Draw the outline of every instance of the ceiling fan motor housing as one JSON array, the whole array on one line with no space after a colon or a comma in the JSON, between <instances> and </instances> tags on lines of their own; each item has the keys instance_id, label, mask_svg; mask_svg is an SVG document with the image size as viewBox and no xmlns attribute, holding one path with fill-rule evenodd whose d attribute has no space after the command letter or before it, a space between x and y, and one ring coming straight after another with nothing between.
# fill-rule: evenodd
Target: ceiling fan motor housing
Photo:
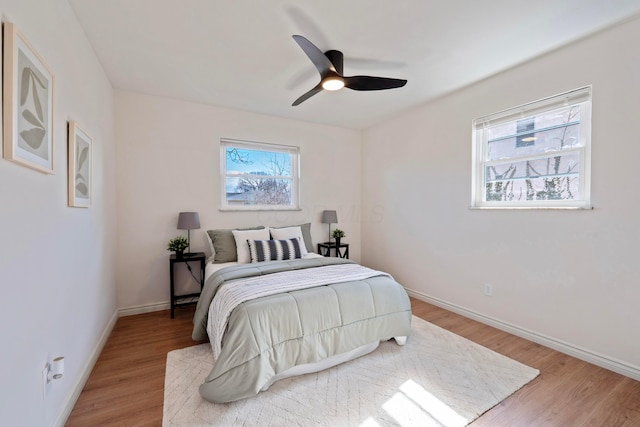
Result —
<instances>
[{"instance_id":1,"label":"ceiling fan motor housing","mask_svg":"<svg viewBox=\"0 0 640 427\"><path fill-rule=\"evenodd\" d=\"M334 66L337 73L341 76L343 75L343 67L344 57L342 52L337 50L329 50L325 52L325 56L329 59Z\"/></svg>"}]
</instances>

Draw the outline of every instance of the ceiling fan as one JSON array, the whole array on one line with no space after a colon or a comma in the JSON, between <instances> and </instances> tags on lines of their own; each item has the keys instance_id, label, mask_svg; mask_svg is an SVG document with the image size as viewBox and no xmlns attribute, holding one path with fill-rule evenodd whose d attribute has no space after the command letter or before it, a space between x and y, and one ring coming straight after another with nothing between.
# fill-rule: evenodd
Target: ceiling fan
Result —
<instances>
[{"instance_id":1,"label":"ceiling fan","mask_svg":"<svg viewBox=\"0 0 640 427\"><path fill-rule=\"evenodd\" d=\"M293 35L292 37L298 44L313 63L320 74L321 80L316 86L301 96L293 102L292 106L296 106L323 90L335 91L346 87L353 90L362 91L384 90L402 87L407 83L407 80L382 77L364 76L343 76L343 62L344 60L342 52L335 50L330 50L324 53L312 43L304 37L299 35Z\"/></svg>"}]
</instances>

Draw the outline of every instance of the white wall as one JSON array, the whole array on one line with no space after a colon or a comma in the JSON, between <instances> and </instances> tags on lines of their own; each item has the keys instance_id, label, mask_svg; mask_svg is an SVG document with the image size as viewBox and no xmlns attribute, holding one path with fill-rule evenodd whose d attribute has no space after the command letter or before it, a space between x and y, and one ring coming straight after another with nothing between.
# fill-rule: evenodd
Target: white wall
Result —
<instances>
[{"instance_id":1,"label":"white wall","mask_svg":"<svg viewBox=\"0 0 640 427\"><path fill-rule=\"evenodd\" d=\"M319 223L323 209L337 209L339 226L346 231L352 259L360 260L360 177L361 133L357 131L290 120L123 91L116 91L117 188L118 208L118 243L117 268L118 306L127 314L165 307L169 299L169 253L166 248L169 239L178 235L186 235L186 230L176 230L178 213L182 211L198 211L202 229L191 231L192 251L208 251L204 237L207 229L296 224L311 222L314 243L328 240L327 225ZM221 137L261 142L299 146L301 154L301 210L281 212L220 212L219 142ZM197 284L184 273L184 265L177 275L181 293Z\"/></svg>"},{"instance_id":2,"label":"white wall","mask_svg":"<svg viewBox=\"0 0 640 427\"><path fill-rule=\"evenodd\" d=\"M0 158L0 282L2 305L0 312L0 340L2 344L0 359L0 410L3 425L26 426L45 426L64 421L65 409L70 409L74 395L82 385L83 375L106 331L110 330L116 309L114 262L115 235L115 190L114 175L115 145L113 141L113 91L84 34L66 0L3 0L0 7L3 22L13 22L46 61L55 74L54 129L54 175L46 175ZM67 208L66 148L68 120L76 120L94 139L94 205L89 209ZM41 374L48 357L64 356L66 361L65 377L49 385L47 398L43 400Z\"/></svg>"},{"instance_id":3,"label":"white wall","mask_svg":"<svg viewBox=\"0 0 640 427\"><path fill-rule=\"evenodd\" d=\"M637 195L640 142L637 131L640 60L636 43L640 38L640 20L636 19L473 85L363 132L363 210L368 213L362 231L363 263L390 271L401 283L418 294L519 328L590 355L640 376L640 309L640 264L637 259L640 230L638 223L640 199ZM470 210L471 178L471 123L474 118L589 84L593 84L592 202L596 209L588 211L526 210ZM484 283L493 284L494 297L483 296Z\"/></svg>"}]
</instances>

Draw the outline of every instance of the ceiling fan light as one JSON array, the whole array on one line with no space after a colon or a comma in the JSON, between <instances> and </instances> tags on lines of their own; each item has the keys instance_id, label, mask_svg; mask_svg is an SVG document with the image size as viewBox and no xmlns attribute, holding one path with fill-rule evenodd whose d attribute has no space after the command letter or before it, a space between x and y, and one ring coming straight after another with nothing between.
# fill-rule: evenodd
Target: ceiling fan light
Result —
<instances>
[{"instance_id":1,"label":"ceiling fan light","mask_svg":"<svg viewBox=\"0 0 640 427\"><path fill-rule=\"evenodd\" d=\"M338 77L330 77L323 80L322 85L323 89L327 90L328 91L335 91L341 89L345 86L344 80L342 78Z\"/></svg>"}]
</instances>

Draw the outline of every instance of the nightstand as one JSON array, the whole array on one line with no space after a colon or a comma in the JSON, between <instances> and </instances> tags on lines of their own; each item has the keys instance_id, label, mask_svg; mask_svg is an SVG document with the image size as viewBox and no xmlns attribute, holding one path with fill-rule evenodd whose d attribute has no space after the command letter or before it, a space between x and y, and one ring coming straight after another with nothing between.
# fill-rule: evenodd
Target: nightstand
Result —
<instances>
[{"instance_id":1,"label":"nightstand","mask_svg":"<svg viewBox=\"0 0 640 427\"><path fill-rule=\"evenodd\" d=\"M318 251L318 254L328 257L331 256L331 250L333 249L335 252L335 256L338 257L348 259L349 257L349 244L345 243L338 245L334 242L326 242L322 243L318 243L317 247Z\"/></svg>"},{"instance_id":2,"label":"nightstand","mask_svg":"<svg viewBox=\"0 0 640 427\"><path fill-rule=\"evenodd\" d=\"M206 255L202 252L195 252L197 253L185 254L179 258L177 258L175 253L170 256L170 276L171 318L174 318L174 308L187 305L196 304L200 296L200 292L196 293L181 295L175 295L174 280L174 264L177 263L199 261L200 263L200 282L201 292L204 285L205 265Z\"/></svg>"}]
</instances>

